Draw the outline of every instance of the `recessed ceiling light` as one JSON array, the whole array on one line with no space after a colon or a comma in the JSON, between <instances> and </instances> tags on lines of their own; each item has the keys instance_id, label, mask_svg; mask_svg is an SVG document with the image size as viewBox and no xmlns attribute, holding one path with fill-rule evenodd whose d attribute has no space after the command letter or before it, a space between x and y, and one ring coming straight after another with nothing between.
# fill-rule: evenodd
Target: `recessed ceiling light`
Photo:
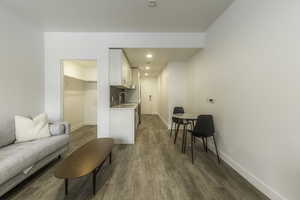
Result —
<instances>
[{"instance_id":1,"label":"recessed ceiling light","mask_svg":"<svg viewBox=\"0 0 300 200\"><path fill-rule=\"evenodd\" d=\"M154 56L151 54L147 54L146 57L148 58L152 58Z\"/></svg>"},{"instance_id":2,"label":"recessed ceiling light","mask_svg":"<svg viewBox=\"0 0 300 200\"><path fill-rule=\"evenodd\" d=\"M148 0L148 7L157 7L157 3L156 0Z\"/></svg>"},{"instance_id":3,"label":"recessed ceiling light","mask_svg":"<svg viewBox=\"0 0 300 200\"><path fill-rule=\"evenodd\" d=\"M147 76L150 74L146 73L143 75Z\"/></svg>"},{"instance_id":4,"label":"recessed ceiling light","mask_svg":"<svg viewBox=\"0 0 300 200\"><path fill-rule=\"evenodd\" d=\"M148 66L146 66L145 69L148 70L151 68Z\"/></svg>"}]
</instances>

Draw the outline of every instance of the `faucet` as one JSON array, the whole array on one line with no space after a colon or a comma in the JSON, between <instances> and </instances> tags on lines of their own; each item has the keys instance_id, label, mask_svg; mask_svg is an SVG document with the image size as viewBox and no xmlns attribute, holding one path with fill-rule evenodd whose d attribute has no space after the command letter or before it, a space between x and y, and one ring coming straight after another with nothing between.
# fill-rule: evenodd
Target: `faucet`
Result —
<instances>
[{"instance_id":1,"label":"faucet","mask_svg":"<svg viewBox=\"0 0 300 200\"><path fill-rule=\"evenodd\" d=\"M119 106L122 102L122 95L125 94L123 95L125 96L128 94L124 91L121 92L119 92ZM125 100L125 97L124 96L124 100ZM126 102L124 102L124 103L125 103Z\"/></svg>"}]
</instances>

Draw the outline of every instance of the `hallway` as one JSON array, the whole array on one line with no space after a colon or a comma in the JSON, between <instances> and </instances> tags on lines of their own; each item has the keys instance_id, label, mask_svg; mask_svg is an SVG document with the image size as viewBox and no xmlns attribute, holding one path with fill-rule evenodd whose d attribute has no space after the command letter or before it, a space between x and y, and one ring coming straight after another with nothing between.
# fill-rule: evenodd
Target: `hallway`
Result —
<instances>
[{"instance_id":1,"label":"hallway","mask_svg":"<svg viewBox=\"0 0 300 200\"><path fill-rule=\"evenodd\" d=\"M180 139L175 146L172 138L171 140L166 128L158 116L152 115L146 115L142 117L142 123L139 127L135 145L115 145L113 152L113 165L106 164L103 170L98 175L97 195L92 197L91 176L89 176L70 181L69 194L68 198L64 196L64 181L54 178L53 174L57 160L26 181L26 184L22 184L4 197L5 200L49 200L59 200L63 199L82 200L90 199L105 200L162 200L166 199L175 200L194 200L198 199L217 200L253 200L268 199L259 192L239 175L224 163L218 165L216 158L211 152L207 154L203 150L202 146L196 146L196 158L194 166L191 162L189 149L186 154L181 154ZM80 129L71 134L70 152L92 139L96 137L96 127L92 126L88 126Z\"/></svg>"}]
</instances>

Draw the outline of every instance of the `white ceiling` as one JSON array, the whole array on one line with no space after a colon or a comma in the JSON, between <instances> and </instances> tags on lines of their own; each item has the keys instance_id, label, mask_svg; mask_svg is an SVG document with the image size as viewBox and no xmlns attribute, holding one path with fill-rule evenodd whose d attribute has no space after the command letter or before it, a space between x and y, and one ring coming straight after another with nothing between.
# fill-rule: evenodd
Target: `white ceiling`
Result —
<instances>
[{"instance_id":1,"label":"white ceiling","mask_svg":"<svg viewBox=\"0 0 300 200\"><path fill-rule=\"evenodd\" d=\"M63 63L64 71L64 75L78 79L86 81L96 81L97 79L97 64L96 60L78 60L72 59L74 60L64 60Z\"/></svg>"},{"instance_id":2,"label":"white ceiling","mask_svg":"<svg viewBox=\"0 0 300 200\"><path fill-rule=\"evenodd\" d=\"M158 7L152 8L147 7L147 0L0 0L0 6L6 7L22 17L27 19L42 26L44 31L73 32L204 32L215 20L234 0L157 0Z\"/></svg>"},{"instance_id":3,"label":"white ceiling","mask_svg":"<svg viewBox=\"0 0 300 200\"><path fill-rule=\"evenodd\" d=\"M84 60L75 59L71 60L68 60L65 62L69 61L67 62L72 62L73 64L78 65L81 67L96 68L97 66L97 61L95 60Z\"/></svg>"},{"instance_id":4,"label":"white ceiling","mask_svg":"<svg viewBox=\"0 0 300 200\"><path fill-rule=\"evenodd\" d=\"M154 77L158 76L162 70L168 63L168 62L175 61L182 62L187 60L197 53L200 49L190 48L136 48L125 48L124 50L129 60L132 67L138 67L142 72L143 77L145 72L149 73L149 76ZM147 58L146 55L148 54L152 54L154 56L151 58ZM151 70L146 70L145 67L149 65L150 69Z\"/></svg>"}]
</instances>

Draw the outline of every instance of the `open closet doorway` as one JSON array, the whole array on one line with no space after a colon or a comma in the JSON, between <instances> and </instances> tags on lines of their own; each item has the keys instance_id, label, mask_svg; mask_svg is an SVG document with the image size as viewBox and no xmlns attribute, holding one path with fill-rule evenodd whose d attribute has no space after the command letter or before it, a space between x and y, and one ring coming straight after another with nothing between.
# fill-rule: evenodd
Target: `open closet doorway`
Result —
<instances>
[{"instance_id":1,"label":"open closet doorway","mask_svg":"<svg viewBox=\"0 0 300 200\"><path fill-rule=\"evenodd\" d=\"M71 124L71 133L82 133L86 134L88 132L93 138L97 133L97 60L62 60L63 86L63 119Z\"/></svg>"}]
</instances>

